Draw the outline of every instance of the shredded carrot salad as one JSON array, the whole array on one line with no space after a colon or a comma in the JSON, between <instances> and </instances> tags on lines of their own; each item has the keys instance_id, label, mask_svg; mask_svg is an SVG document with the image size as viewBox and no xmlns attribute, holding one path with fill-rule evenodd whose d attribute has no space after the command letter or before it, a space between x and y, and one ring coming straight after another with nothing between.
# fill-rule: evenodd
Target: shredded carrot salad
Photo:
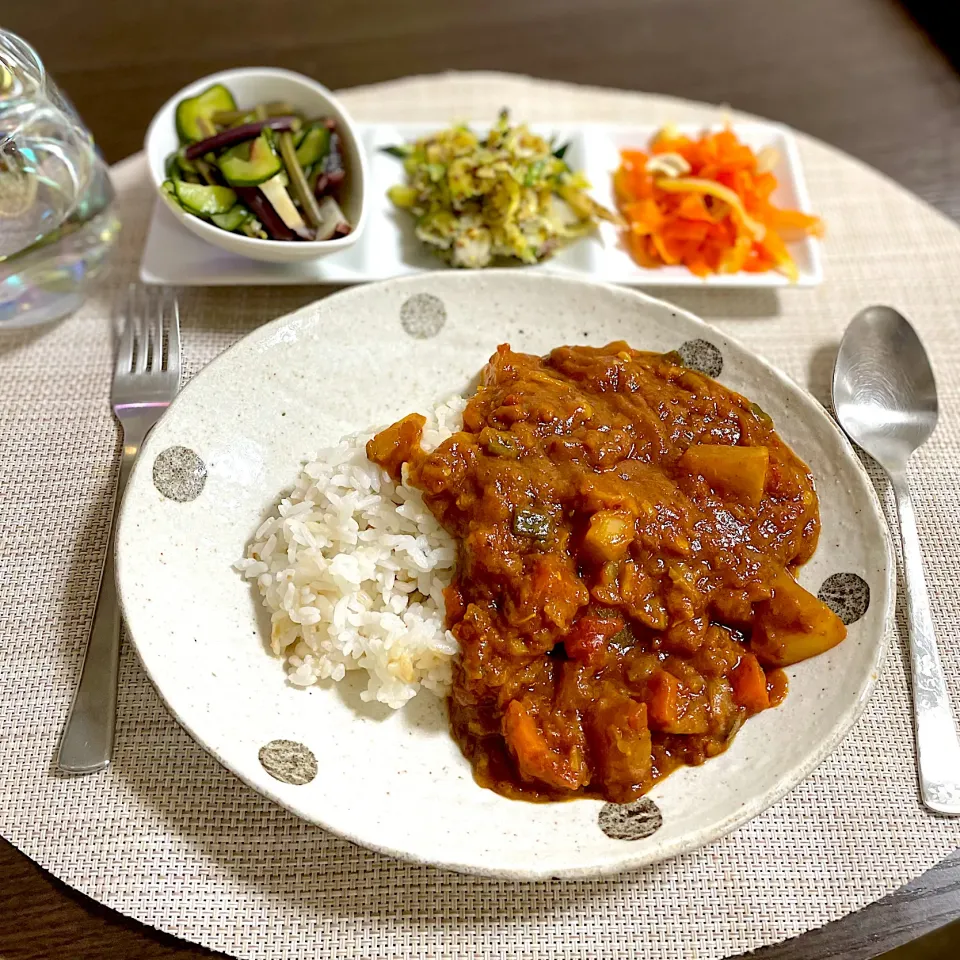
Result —
<instances>
[{"instance_id":1,"label":"shredded carrot salad","mask_svg":"<svg viewBox=\"0 0 960 960\"><path fill-rule=\"evenodd\" d=\"M691 139L668 127L658 133L648 151L622 149L621 163L614 175L614 191L619 209L628 224L624 240L633 259L642 267L653 268L665 265L682 265L698 276L720 273L779 271L796 282L798 269L785 244L804 235L823 236L823 221L799 211L777 208L770 199L778 183L772 171L778 159L772 148L757 153L741 142L730 128Z\"/></svg>"}]
</instances>

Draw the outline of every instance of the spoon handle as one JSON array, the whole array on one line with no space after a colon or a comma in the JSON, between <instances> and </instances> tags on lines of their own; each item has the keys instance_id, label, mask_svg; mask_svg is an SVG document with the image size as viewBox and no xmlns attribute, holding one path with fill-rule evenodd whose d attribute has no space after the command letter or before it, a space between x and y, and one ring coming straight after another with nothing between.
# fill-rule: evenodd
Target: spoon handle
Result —
<instances>
[{"instance_id":1,"label":"spoon handle","mask_svg":"<svg viewBox=\"0 0 960 960\"><path fill-rule=\"evenodd\" d=\"M941 663L937 648L923 568L922 557L914 510L905 471L890 474L900 522L907 603L919 779L922 800L927 807L942 814L960 815L960 742L954 722Z\"/></svg>"}]
</instances>

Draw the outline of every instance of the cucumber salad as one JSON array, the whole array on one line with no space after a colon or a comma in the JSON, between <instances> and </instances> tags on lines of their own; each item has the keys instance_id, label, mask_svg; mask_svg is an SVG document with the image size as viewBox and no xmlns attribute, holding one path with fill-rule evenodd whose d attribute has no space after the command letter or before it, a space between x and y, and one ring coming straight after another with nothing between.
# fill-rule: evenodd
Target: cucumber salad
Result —
<instances>
[{"instance_id":1,"label":"cucumber salad","mask_svg":"<svg viewBox=\"0 0 960 960\"><path fill-rule=\"evenodd\" d=\"M264 102L248 109L239 109L229 89L216 83L199 94L181 101L176 107L176 127L181 146L166 160L166 179L161 188L170 203L224 230L253 238L280 240L325 240L349 234L352 229L336 198L346 175L342 147L334 118L307 119L286 102Z\"/></svg>"}]
</instances>

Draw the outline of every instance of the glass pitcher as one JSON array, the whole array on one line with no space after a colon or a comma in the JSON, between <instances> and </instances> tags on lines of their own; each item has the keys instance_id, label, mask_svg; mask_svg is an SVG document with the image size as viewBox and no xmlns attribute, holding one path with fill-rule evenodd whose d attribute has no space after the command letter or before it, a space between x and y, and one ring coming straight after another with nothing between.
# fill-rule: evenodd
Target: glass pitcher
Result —
<instances>
[{"instance_id":1,"label":"glass pitcher","mask_svg":"<svg viewBox=\"0 0 960 960\"><path fill-rule=\"evenodd\" d=\"M6 328L27 326L59 319L74 311L83 302L91 282L102 269L120 228L112 207L114 193L104 164L77 112L47 75L37 53L18 36L0 30L0 334Z\"/></svg>"}]
</instances>

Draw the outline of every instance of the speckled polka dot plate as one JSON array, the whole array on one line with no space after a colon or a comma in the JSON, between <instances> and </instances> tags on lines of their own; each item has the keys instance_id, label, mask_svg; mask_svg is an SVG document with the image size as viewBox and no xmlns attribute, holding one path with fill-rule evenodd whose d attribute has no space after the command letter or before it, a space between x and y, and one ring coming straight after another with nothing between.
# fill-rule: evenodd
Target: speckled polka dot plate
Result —
<instances>
[{"instance_id":1,"label":"speckled polka dot plate","mask_svg":"<svg viewBox=\"0 0 960 960\"><path fill-rule=\"evenodd\" d=\"M892 568L888 536L871 483L835 424L811 397L740 345L679 309L628 290L519 271L426 274L350 289L260 328L212 363L187 386L144 444L125 496L117 534L117 572L124 617L143 663L170 710L201 744L249 785L299 815L358 843L406 858L472 873L529 879L604 874L678 855L712 841L772 805L834 749L861 712L877 678L891 612ZM361 679L301 690L287 684L282 663L265 652L266 620L252 589L231 567L279 493L292 485L302 459L348 432L391 420L465 387L501 341L540 354L560 344L602 343L624 338L637 349L678 350L685 361L759 403L816 476L824 525L819 548L800 580L834 607L849 625L848 640L827 654L791 668L787 702L749 721L726 753L700 767L680 770L637 803L621 806L586 800L548 805L511 801L478 787L447 730L444 703L424 692L399 712L360 703Z\"/></svg>"}]
</instances>

